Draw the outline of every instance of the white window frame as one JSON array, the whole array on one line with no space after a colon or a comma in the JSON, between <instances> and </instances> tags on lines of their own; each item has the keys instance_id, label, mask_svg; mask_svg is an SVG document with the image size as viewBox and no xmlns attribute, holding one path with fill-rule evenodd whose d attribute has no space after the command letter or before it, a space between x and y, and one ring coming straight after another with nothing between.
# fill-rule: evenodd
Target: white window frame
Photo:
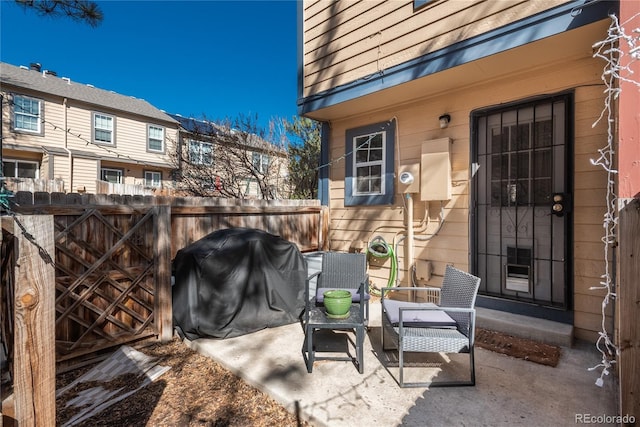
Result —
<instances>
[{"instance_id":1,"label":"white window frame","mask_svg":"<svg viewBox=\"0 0 640 427\"><path fill-rule=\"evenodd\" d=\"M92 115L92 141L97 144L111 145L115 147L115 117L104 113L94 112ZM110 132L110 141L106 141L96 138L96 131ZM104 118L109 120L111 124L110 128L106 127L98 127L96 122L97 118Z\"/></svg>"},{"instance_id":2,"label":"white window frame","mask_svg":"<svg viewBox=\"0 0 640 427\"><path fill-rule=\"evenodd\" d=\"M162 173L158 171L144 171L144 173L145 187L160 188L162 185Z\"/></svg>"},{"instance_id":3,"label":"white window frame","mask_svg":"<svg viewBox=\"0 0 640 427\"><path fill-rule=\"evenodd\" d=\"M204 141L189 139L187 148L188 152L188 159L190 164L195 165L207 166L208 165L213 165L214 161L214 150L213 143ZM210 150L209 154L210 158L208 162L205 156L207 155L203 153L203 147L208 146ZM197 145L197 151L191 148Z\"/></svg>"},{"instance_id":4,"label":"white window frame","mask_svg":"<svg viewBox=\"0 0 640 427\"><path fill-rule=\"evenodd\" d=\"M100 180L103 181L108 182L112 182L105 179L104 180L105 174L105 172L116 172L118 177L118 182L117 180L116 184L122 184L123 182L123 178L124 172L122 169L105 167L101 167L100 172Z\"/></svg>"},{"instance_id":5,"label":"white window frame","mask_svg":"<svg viewBox=\"0 0 640 427\"><path fill-rule=\"evenodd\" d=\"M22 95L14 94L12 107L13 111L12 123L14 131L35 134L42 134L42 129L43 101L39 99ZM18 99L23 99L28 101L31 103L37 103L37 114L35 114L31 111L23 111L23 108L17 105ZM18 117L23 117L29 119L30 123L35 118L36 129L17 126L19 122Z\"/></svg>"},{"instance_id":6,"label":"white window frame","mask_svg":"<svg viewBox=\"0 0 640 427\"><path fill-rule=\"evenodd\" d=\"M252 165L259 173L266 174L269 168L271 161L270 156L266 154L258 152L252 152Z\"/></svg>"},{"instance_id":7,"label":"white window frame","mask_svg":"<svg viewBox=\"0 0 640 427\"><path fill-rule=\"evenodd\" d=\"M393 205L395 200L395 162L394 149L396 142L396 120L374 123L345 130L345 169L344 202L345 206L384 205ZM358 180L358 168L370 167L374 165L381 165L381 177L380 188L375 191L358 191L358 182L363 182L364 178L371 181L371 175L362 176ZM369 139L378 134L382 135L381 158L377 156L372 160L369 155L358 161L358 149L364 147Z\"/></svg>"},{"instance_id":8,"label":"white window frame","mask_svg":"<svg viewBox=\"0 0 640 427\"><path fill-rule=\"evenodd\" d=\"M150 152L164 153L165 149L164 140L165 132L165 128L161 126L153 125L149 124L147 127L147 150ZM158 138L151 136L152 130L160 130L160 137ZM160 144L160 149L152 148L151 143L153 141L158 141Z\"/></svg>"},{"instance_id":9,"label":"white window frame","mask_svg":"<svg viewBox=\"0 0 640 427\"><path fill-rule=\"evenodd\" d=\"M40 163L36 161L23 160L15 159L10 159L2 158L3 168L2 172L4 177L9 178L28 178L39 179ZM21 176L20 171L19 164L31 164L36 166L35 171L35 177ZM13 176L7 176L5 166L4 168L4 163L14 163L14 171L15 171Z\"/></svg>"},{"instance_id":10,"label":"white window frame","mask_svg":"<svg viewBox=\"0 0 640 427\"><path fill-rule=\"evenodd\" d=\"M386 168L385 157L386 159L386 132L382 131L368 134L355 136L352 141L353 151L353 164L354 178L352 181L352 194L356 196L361 196L380 195L385 194L385 181L384 177ZM380 180L380 189L377 191L359 191L359 184L362 180L358 175L358 168L370 168L371 167L380 166L380 176L376 178ZM369 160L358 162L357 158L359 150L370 150L370 148L365 148L376 135L381 135L382 139L382 154L380 160ZM372 175L367 175L367 180L371 183L372 179Z\"/></svg>"}]
</instances>

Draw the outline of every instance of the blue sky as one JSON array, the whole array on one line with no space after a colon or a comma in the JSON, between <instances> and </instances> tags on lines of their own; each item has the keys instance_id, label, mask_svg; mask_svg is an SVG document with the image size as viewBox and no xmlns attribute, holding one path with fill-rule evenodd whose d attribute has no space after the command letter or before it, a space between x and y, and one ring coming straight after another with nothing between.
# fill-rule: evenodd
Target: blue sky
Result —
<instances>
[{"instance_id":1,"label":"blue sky","mask_svg":"<svg viewBox=\"0 0 640 427\"><path fill-rule=\"evenodd\" d=\"M296 24L296 4L295 0L275 1L97 1L105 17L97 29L65 17L40 16L32 10L24 10L11 0L0 0L0 61L18 66L38 62L46 69L56 71L59 77L68 77L73 81L143 99L166 112L199 118L204 117L214 120L258 114L259 125L266 126L270 119L277 117L290 118L296 114L297 81Z\"/></svg>"}]
</instances>

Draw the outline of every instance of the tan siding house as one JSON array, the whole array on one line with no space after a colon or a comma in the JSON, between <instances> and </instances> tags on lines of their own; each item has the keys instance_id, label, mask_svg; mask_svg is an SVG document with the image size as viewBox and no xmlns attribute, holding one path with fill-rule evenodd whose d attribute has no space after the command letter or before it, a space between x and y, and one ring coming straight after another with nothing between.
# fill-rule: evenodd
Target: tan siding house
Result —
<instances>
[{"instance_id":1,"label":"tan siding house","mask_svg":"<svg viewBox=\"0 0 640 427\"><path fill-rule=\"evenodd\" d=\"M151 194L159 189L172 187L172 168L168 154L174 149L178 133L178 122L143 100L118 94L62 78L44 71L36 64L29 68L0 63L0 77L2 85L3 169L11 190L21 190L21 183L35 181L51 181L56 183L55 188L41 188L46 191L80 192L97 193L108 183L111 193L129 190L146 191Z\"/></svg>"},{"instance_id":2,"label":"tan siding house","mask_svg":"<svg viewBox=\"0 0 640 427\"><path fill-rule=\"evenodd\" d=\"M252 199L289 199L288 157L285 149L256 134L245 130L234 129L231 125L216 123L201 119L189 118L178 115L172 115L181 125L177 150L173 161L181 176L176 183L176 190L179 194L212 197Z\"/></svg>"},{"instance_id":3,"label":"tan siding house","mask_svg":"<svg viewBox=\"0 0 640 427\"><path fill-rule=\"evenodd\" d=\"M593 58L592 44L606 38L610 10L616 10L617 2L595 2L587 7L576 1L493 1L438 0L425 2L403 1L303 1L300 9L301 65L299 87L299 114L323 122L321 200L330 207L330 250L365 251L376 237L387 242L397 257L397 284L420 286L440 284L447 263L482 277L478 305L572 324L576 338L595 340L602 323L601 309L604 292L589 290L600 283L604 269L602 220L606 210L607 174L591 162L607 139L607 121L596 122L604 106L603 61ZM369 272L374 287L386 286L394 275L391 260L370 259ZM401 179L405 171L413 174L413 182ZM614 322L608 309L607 324Z\"/></svg>"}]
</instances>

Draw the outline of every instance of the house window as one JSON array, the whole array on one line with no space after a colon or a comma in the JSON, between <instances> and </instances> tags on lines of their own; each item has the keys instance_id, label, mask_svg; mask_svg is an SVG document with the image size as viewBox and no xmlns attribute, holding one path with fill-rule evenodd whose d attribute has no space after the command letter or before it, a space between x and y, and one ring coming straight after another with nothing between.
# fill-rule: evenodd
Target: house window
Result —
<instances>
[{"instance_id":1,"label":"house window","mask_svg":"<svg viewBox=\"0 0 640 427\"><path fill-rule=\"evenodd\" d=\"M117 184L122 184L123 173L123 169L101 168L101 180L104 181Z\"/></svg>"},{"instance_id":2,"label":"house window","mask_svg":"<svg viewBox=\"0 0 640 427\"><path fill-rule=\"evenodd\" d=\"M114 117L98 113L93 113L93 138L94 142L98 143L107 144L114 144Z\"/></svg>"},{"instance_id":3,"label":"house window","mask_svg":"<svg viewBox=\"0 0 640 427\"><path fill-rule=\"evenodd\" d=\"M39 162L16 160L10 160L4 159L2 163L2 176L9 178L31 178L35 179L39 178Z\"/></svg>"},{"instance_id":4,"label":"house window","mask_svg":"<svg viewBox=\"0 0 640 427\"><path fill-rule=\"evenodd\" d=\"M42 120L41 116L42 110L42 101L37 99L18 95L13 97L13 129L17 131L42 134Z\"/></svg>"},{"instance_id":5,"label":"house window","mask_svg":"<svg viewBox=\"0 0 640 427\"><path fill-rule=\"evenodd\" d=\"M148 187L160 187L161 185L161 181L162 177L161 172L151 171L145 171L145 186Z\"/></svg>"},{"instance_id":6,"label":"house window","mask_svg":"<svg viewBox=\"0 0 640 427\"><path fill-rule=\"evenodd\" d=\"M267 154L259 153L254 152L252 155L252 160L253 168L260 173L265 174L268 170L270 162L270 158Z\"/></svg>"},{"instance_id":7,"label":"house window","mask_svg":"<svg viewBox=\"0 0 640 427\"><path fill-rule=\"evenodd\" d=\"M345 206L366 205L375 205L392 204L394 199L394 155L395 133L395 122L391 121L348 130L347 129L346 137Z\"/></svg>"},{"instance_id":8,"label":"house window","mask_svg":"<svg viewBox=\"0 0 640 427\"><path fill-rule=\"evenodd\" d=\"M414 3L414 10L416 10L427 4L431 2L433 0L414 0L413 5Z\"/></svg>"},{"instance_id":9,"label":"house window","mask_svg":"<svg viewBox=\"0 0 640 427\"><path fill-rule=\"evenodd\" d=\"M189 162L194 165L213 165L213 144L207 142L192 140L190 140L188 147Z\"/></svg>"},{"instance_id":10,"label":"house window","mask_svg":"<svg viewBox=\"0 0 640 427\"><path fill-rule=\"evenodd\" d=\"M148 127L148 140L147 147L149 151L158 152L164 152L164 128L156 126L150 125Z\"/></svg>"}]
</instances>

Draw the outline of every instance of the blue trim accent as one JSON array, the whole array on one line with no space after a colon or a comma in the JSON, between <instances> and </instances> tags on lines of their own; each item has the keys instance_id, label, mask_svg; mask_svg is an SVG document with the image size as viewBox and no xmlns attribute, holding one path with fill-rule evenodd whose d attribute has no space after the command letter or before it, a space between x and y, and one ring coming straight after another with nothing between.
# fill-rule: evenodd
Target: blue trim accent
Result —
<instances>
[{"instance_id":1,"label":"blue trim accent","mask_svg":"<svg viewBox=\"0 0 640 427\"><path fill-rule=\"evenodd\" d=\"M298 114L302 115L379 91L489 56L574 29L607 18L609 14L618 11L618 1L592 1L581 0L571 2L512 23L470 39L459 42L447 47L377 73L305 98L298 97ZM572 11L581 6L585 6L577 16L572 16ZM302 77L299 77L300 86L302 86Z\"/></svg>"},{"instance_id":2,"label":"blue trim accent","mask_svg":"<svg viewBox=\"0 0 640 427\"><path fill-rule=\"evenodd\" d=\"M321 142L320 161L318 178L318 198L323 206L329 206L329 170L330 166L329 161L329 147L330 127L328 122L321 122Z\"/></svg>"},{"instance_id":3,"label":"blue trim accent","mask_svg":"<svg viewBox=\"0 0 640 427\"><path fill-rule=\"evenodd\" d=\"M394 185L395 181L394 177L395 172L394 168L395 162L395 137L396 125L395 119L387 122L383 122L346 130L345 147L346 154L345 159L345 173L344 206L372 205L391 205L394 201L395 190ZM354 175L353 166L353 139L358 136L377 132L384 131L386 135L384 180L385 193L380 195L359 196L352 193Z\"/></svg>"},{"instance_id":4,"label":"blue trim accent","mask_svg":"<svg viewBox=\"0 0 640 427\"><path fill-rule=\"evenodd\" d=\"M414 0L413 3L414 10L426 5L427 4L433 0Z\"/></svg>"}]
</instances>

